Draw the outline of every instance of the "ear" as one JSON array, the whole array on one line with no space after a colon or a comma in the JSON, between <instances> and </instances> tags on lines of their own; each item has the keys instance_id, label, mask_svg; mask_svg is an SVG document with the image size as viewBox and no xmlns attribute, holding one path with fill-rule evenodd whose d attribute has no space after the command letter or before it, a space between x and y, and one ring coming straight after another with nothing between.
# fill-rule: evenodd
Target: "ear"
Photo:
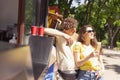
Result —
<instances>
[{"instance_id":1,"label":"ear","mask_svg":"<svg viewBox=\"0 0 120 80\"><path fill-rule=\"evenodd\" d=\"M66 32L66 30L64 29L61 31Z\"/></svg>"},{"instance_id":2,"label":"ear","mask_svg":"<svg viewBox=\"0 0 120 80\"><path fill-rule=\"evenodd\" d=\"M67 33L69 32L65 29L63 29L64 34L65 33Z\"/></svg>"}]
</instances>

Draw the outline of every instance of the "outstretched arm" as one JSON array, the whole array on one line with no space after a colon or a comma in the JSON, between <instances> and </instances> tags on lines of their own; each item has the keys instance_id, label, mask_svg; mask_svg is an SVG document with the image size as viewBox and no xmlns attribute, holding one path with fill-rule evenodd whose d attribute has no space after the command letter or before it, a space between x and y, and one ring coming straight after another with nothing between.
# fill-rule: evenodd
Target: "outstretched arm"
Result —
<instances>
[{"instance_id":1,"label":"outstretched arm","mask_svg":"<svg viewBox=\"0 0 120 80\"><path fill-rule=\"evenodd\" d=\"M70 38L72 37L67 34L55 29L49 28L45 28L44 30L45 34L53 36L60 36L64 37L67 41L70 46L73 42L72 38Z\"/></svg>"},{"instance_id":2,"label":"outstretched arm","mask_svg":"<svg viewBox=\"0 0 120 80\"><path fill-rule=\"evenodd\" d=\"M45 34L53 36L62 36L68 39L69 37L70 39L70 36L58 30L50 28L45 28L44 30Z\"/></svg>"}]
</instances>

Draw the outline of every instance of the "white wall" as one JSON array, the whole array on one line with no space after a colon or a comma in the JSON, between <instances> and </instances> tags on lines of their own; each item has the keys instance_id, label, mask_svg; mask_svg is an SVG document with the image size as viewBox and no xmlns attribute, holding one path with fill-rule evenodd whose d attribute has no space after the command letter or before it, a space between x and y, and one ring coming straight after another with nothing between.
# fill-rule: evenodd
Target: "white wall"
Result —
<instances>
[{"instance_id":1,"label":"white wall","mask_svg":"<svg viewBox=\"0 0 120 80\"><path fill-rule=\"evenodd\" d=\"M17 23L18 15L18 0L0 0L0 29L6 29L7 27L7 25L14 25L12 24Z\"/></svg>"}]
</instances>

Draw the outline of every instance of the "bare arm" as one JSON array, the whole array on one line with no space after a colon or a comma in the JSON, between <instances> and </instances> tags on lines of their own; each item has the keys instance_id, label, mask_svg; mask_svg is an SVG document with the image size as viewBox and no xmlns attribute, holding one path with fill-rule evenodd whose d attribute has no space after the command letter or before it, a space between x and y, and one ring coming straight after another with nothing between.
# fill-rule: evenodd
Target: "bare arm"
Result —
<instances>
[{"instance_id":1,"label":"bare arm","mask_svg":"<svg viewBox=\"0 0 120 80\"><path fill-rule=\"evenodd\" d=\"M73 42L72 38L70 38L72 37L67 34L55 29L49 28L45 28L44 30L45 34L53 36L60 36L64 37L67 41L70 46Z\"/></svg>"},{"instance_id":2,"label":"bare arm","mask_svg":"<svg viewBox=\"0 0 120 80\"><path fill-rule=\"evenodd\" d=\"M98 71L96 75L97 75L96 79L103 75L105 70L103 61L102 56L103 55L100 55L99 60L100 61L100 65L101 69Z\"/></svg>"},{"instance_id":3,"label":"bare arm","mask_svg":"<svg viewBox=\"0 0 120 80\"><path fill-rule=\"evenodd\" d=\"M97 49L99 53L98 59L101 65L101 70L105 71L104 70L104 67L102 55L103 55L103 51L101 46L101 42L99 42L97 48Z\"/></svg>"},{"instance_id":4,"label":"bare arm","mask_svg":"<svg viewBox=\"0 0 120 80\"><path fill-rule=\"evenodd\" d=\"M70 36L58 30L50 28L45 28L44 30L45 34L53 36L64 36L62 37L67 36L67 38L70 38Z\"/></svg>"},{"instance_id":5,"label":"bare arm","mask_svg":"<svg viewBox=\"0 0 120 80\"><path fill-rule=\"evenodd\" d=\"M95 51L92 52L87 56L82 59L80 59L81 53L80 46L81 48L81 43L76 43L76 44L73 48L74 57L76 66L79 67L85 64L90 58L99 56L99 53Z\"/></svg>"},{"instance_id":6,"label":"bare arm","mask_svg":"<svg viewBox=\"0 0 120 80\"><path fill-rule=\"evenodd\" d=\"M73 48L73 51L75 63L77 67L79 67L85 64L86 62L87 61L88 61L90 57L88 55L86 58L82 59L80 59L81 53L81 48L80 50L81 46L81 43L80 42L76 42L76 43Z\"/></svg>"},{"instance_id":7,"label":"bare arm","mask_svg":"<svg viewBox=\"0 0 120 80\"><path fill-rule=\"evenodd\" d=\"M78 52L74 52L74 57L76 66L79 67L85 64L90 58L95 56L93 52L89 55L84 58L85 59L80 59L80 53Z\"/></svg>"}]
</instances>

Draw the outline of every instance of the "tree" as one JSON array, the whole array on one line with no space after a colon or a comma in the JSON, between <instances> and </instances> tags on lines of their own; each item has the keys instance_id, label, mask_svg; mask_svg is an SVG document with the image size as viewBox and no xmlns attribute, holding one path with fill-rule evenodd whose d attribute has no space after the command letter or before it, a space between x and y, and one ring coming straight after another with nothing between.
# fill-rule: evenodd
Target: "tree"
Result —
<instances>
[{"instance_id":1,"label":"tree","mask_svg":"<svg viewBox=\"0 0 120 80\"><path fill-rule=\"evenodd\" d=\"M68 17L70 14L75 14L75 10L76 8L71 6L73 2L73 0L49 0L49 6L58 6L60 10L60 11L64 18ZM78 2L79 4L80 0L74 0L76 1L77 4Z\"/></svg>"},{"instance_id":2,"label":"tree","mask_svg":"<svg viewBox=\"0 0 120 80\"><path fill-rule=\"evenodd\" d=\"M109 44L111 48L116 47L117 38L116 38L118 34L120 31L120 4L119 6L120 2L119 0L111 0L106 3L105 12L107 14L106 21L107 25L108 23L108 32Z\"/></svg>"},{"instance_id":3,"label":"tree","mask_svg":"<svg viewBox=\"0 0 120 80\"><path fill-rule=\"evenodd\" d=\"M100 41L105 38L103 35L103 34L107 33L108 35L109 40L108 42L111 48L116 47L116 41L117 41L119 40L115 37L117 37L119 32L120 32L120 4L119 6L120 2L119 0L87 0L87 3L84 4L79 6L76 11L75 18L80 22L79 25L80 26L84 25L85 24L90 24L88 23L92 24L97 32L98 35L97 36L99 40ZM107 29L104 28L104 27L107 23L108 25Z\"/></svg>"}]
</instances>

